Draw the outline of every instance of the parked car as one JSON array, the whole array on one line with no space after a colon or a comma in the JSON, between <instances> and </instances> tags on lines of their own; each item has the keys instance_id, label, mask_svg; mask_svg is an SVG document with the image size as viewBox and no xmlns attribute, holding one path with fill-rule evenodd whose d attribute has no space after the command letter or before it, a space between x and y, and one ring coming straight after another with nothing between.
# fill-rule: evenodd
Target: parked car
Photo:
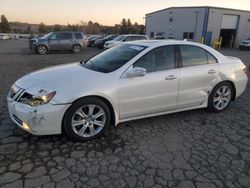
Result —
<instances>
[{"instance_id":1,"label":"parked car","mask_svg":"<svg viewBox=\"0 0 250 188\"><path fill-rule=\"evenodd\" d=\"M250 38L246 39L248 40L242 40L240 43L239 49L242 50L249 50L250 48Z\"/></svg>"},{"instance_id":2,"label":"parked car","mask_svg":"<svg viewBox=\"0 0 250 188\"><path fill-rule=\"evenodd\" d=\"M213 112L222 112L245 91L248 79L245 66L239 58L227 57L208 46L186 41L165 40L157 41L143 41L127 42L105 51L90 59L82 62L56 66L31 73L17 80L12 86L7 98L10 117L18 126L31 133L37 135L59 134L64 130L71 137L78 140L89 140L99 137L106 131L110 124L114 125L131 120L177 112L187 110L207 107Z\"/></svg>"},{"instance_id":3,"label":"parked car","mask_svg":"<svg viewBox=\"0 0 250 188\"><path fill-rule=\"evenodd\" d=\"M95 40L95 46L101 49L105 48L104 47L105 42L110 41L116 38L118 35L109 35L105 37L100 39Z\"/></svg>"},{"instance_id":4,"label":"parked car","mask_svg":"<svg viewBox=\"0 0 250 188\"><path fill-rule=\"evenodd\" d=\"M175 39L175 35L173 34L168 34L166 37L166 39Z\"/></svg>"},{"instance_id":5,"label":"parked car","mask_svg":"<svg viewBox=\"0 0 250 188\"><path fill-rule=\"evenodd\" d=\"M168 34L164 32L157 32L156 34L155 32L154 38L155 40L170 39L175 39L175 35L173 34Z\"/></svg>"},{"instance_id":6,"label":"parked car","mask_svg":"<svg viewBox=\"0 0 250 188\"><path fill-rule=\"evenodd\" d=\"M4 34L0 34L0 40L5 40L9 39L9 36Z\"/></svg>"},{"instance_id":7,"label":"parked car","mask_svg":"<svg viewBox=\"0 0 250 188\"><path fill-rule=\"evenodd\" d=\"M67 50L71 51L76 54L81 52L82 50L86 48L86 40L84 34L81 32L52 32L40 38L35 38L31 45L32 50L39 54L45 54L49 51Z\"/></svg>"},{"instance_id":8,"label":"parked car","mask_svg":"<svg viewBox=\"0 0 250 188\"><path fill-rule=\"evenodd\" d=\"M87 39L87 46L90 47L94 47L95 45L95 41L102 38L102 36L93 36Z\"/></svg>"},{"instance_id":9,"label":"parked car","mask_svg":"<svg viewBox=\"0 0 250 188\"><path fill-rule=\"evenodd\" d=\"M166 39L166 37L167 33L163 32L157 32L155 33L153 38L156 40Z\"/></svg>"},{"instance_id":10,"label":"parked car","mask_svg":"<svg viewBox=\"0 0 250 188\"><path fill-rule=\"evenodd\" d=\"M14 35L14 39L17 40L19 39L19 36L18 35Z\"/></svg>"},{"instance_id":11,"label":"parked car","mask_svg":"<svg viewBox=\"0 0 250 188\"><path fill-rule=\"evenodd\" d=\"M126 35L120 35L114 39L110 41L105 42L104 47L106 49L113 47L124 42L139 40L149 40L148 36L144 35L130 34Z\"/></svg>"}]
</instances>

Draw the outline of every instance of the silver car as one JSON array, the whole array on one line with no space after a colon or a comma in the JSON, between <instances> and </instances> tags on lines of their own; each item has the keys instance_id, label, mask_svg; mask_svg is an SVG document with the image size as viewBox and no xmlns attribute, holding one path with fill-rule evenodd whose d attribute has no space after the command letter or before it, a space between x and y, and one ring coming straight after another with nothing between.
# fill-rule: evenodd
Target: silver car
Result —
<instances>
[{"instance_id":1,"label":"silver car","mask_svg":"<svg viewBox=\"0 0 250 188\"><path fill-rule=\"evenodd\" d=\"M122 122L187 110L202 108L208 108L213 112L221 112L225 109L245 91L248 80L246 66L237 58L224 56L210 47L201 44L184 41L152 41L148 40L124 43L108 50L86 61L52 67L31 73L21 78L14 83L8 96L8 105L10 117L20 127L33 134L37 135L60 134L64 130L71 137L78 140L89 140L101 136L110 125L116 125Z\"/></svg>"},{"instance_id":2,"label":"silver car","mask_svg":"<svg viewBox=\"0 0 250 188\"><path fill-rule=\"evenodd\" d=\"M43 55L47 53L49 51L72 51L72 52L77 54L81 52L82 50L86 48L87 42L86 43L86 38L82 32L52 32L42 37L31 39L30 42L29 40L31 49L35 51L37 53Z\"/></svg>"}]
</instances>

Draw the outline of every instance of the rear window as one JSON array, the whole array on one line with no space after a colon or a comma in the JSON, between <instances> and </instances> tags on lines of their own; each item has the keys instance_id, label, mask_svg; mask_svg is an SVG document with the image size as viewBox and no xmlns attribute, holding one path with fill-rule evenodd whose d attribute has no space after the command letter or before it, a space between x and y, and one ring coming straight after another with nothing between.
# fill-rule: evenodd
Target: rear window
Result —
<instances>
[{"instance_id":1,"label":"rear window","mask_svg":"<svg viewBox=\"0 0 250 188\"><path fill-rule=\"evenodd\" d=\"M183 67L195 66L200 65L213 64L217 63L217 60L209 53L203 49L199 47L187 45L181 45L180 48L180 50L182 58Z\"/></svg>"},{"instance_id":2,"label":"rear window","mask_svg":"<svg viewBox=\"0 0 250 188\"><path fill-rule=\"evenodd\" d=\"M149 39L145 36L137 36L137 40L146 40Z\"/></svg>"},{"instance_id":3,"label":"rear window","mask_svg":"<svg viewBox=\"0 0 250 188\"><path fill-rule=\"evenodd\" d=\"M60 33L60 38L61 40L65 40L72 39L72 33Z\"/></svg>"},{"instance_id":4,"label":"rear window","mask_svg":"<svg viewBox=\"0 0 250 188\"><path fill-rule=\"evenodd\" d=\"M82 33L74 33L76 39L83 39L83 37Z\"/></svg>"}]
</instances>

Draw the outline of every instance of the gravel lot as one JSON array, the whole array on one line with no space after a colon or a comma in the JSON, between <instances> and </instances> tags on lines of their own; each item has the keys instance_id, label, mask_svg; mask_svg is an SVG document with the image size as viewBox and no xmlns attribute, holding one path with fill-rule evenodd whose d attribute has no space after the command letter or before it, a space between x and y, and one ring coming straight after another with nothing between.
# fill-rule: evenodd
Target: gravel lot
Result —
<instances>
[{"instance_id":1,"label":"gravel lot","mask_svg":"<svg viewBox=\"0 0 250 188\"><path fill-rule=\"evenodd\" d=\"M78 61L100 52L100 50L90 48L81 54L77 55L70 53L55 53L42 56L32 54L28 48L28 42L23 39L16 40L0 41L0 176L0 187L38 187L49 188L55 187L59 188L82 187L105 187L109 188L116 187L150 187L159 188L163 187L180 188L213 188L217 187L230 188L250 188L250 86L249 82L246 92L224 112L219 114L214 114L205 109L194 110L120 124L118 127L112 129L102 138L89 142L82 143L72 142L66 135L46 136L33 136L16 127L9 118L6 103L6 95L12 83L24 74L44 67ZM222 53L241 58L246 64L250 65L250 52L234 50L223 50Z\"/></svg>"}]
</instances>

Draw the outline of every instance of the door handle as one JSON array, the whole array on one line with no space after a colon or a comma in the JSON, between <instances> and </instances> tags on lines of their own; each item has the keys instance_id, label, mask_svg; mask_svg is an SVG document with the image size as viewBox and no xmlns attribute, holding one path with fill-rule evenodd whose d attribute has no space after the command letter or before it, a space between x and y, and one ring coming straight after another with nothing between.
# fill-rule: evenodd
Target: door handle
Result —
<instances>
[{"instance_id":1,"label":"door handle","mask_svg":"<svg viewBox=\"0 0 250 188\"><path fill-rule=\"evenodd\" d=\"M165 77L165 80L171 80L176 79L176 76L174 75L167 75L169 76Z\"/></svg>"},{"instance_id":2,"label":"door handle","mask_svg":"<svg viewBox=\"0 0 250 188\"><path fill-rule=\"evenodd\" d=\"M212 74L216 73L216 70L212 70L214 69L210 70L209 69L208 74Z\"/></svg>"}]
</instances>

